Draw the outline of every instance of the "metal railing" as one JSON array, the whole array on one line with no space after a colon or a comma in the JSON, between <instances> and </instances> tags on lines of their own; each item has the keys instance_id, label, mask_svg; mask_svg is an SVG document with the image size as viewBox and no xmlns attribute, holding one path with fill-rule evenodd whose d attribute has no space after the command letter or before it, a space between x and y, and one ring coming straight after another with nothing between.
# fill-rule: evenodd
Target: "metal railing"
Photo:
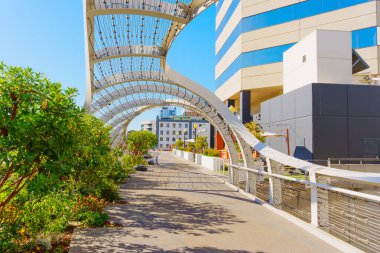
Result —
<instances>
[{"instance_id":1,"label":"metal railing","mask_svg":"<svg viewBox=\"0 0 380 253\"><path fill-rule=\"evenodd\" d=\"M266 161L257 161L254 168L249 168L228 164L229 170L229 179L230 183L266 202L277 208L282 210L323 230L363 251L372 253L376 252L380 252L380 196L338 187L329 184L331 179L313 172L307 173L301 172L297 175L286 175L289 170L279 163L266 159Z\"/></svg>"},{"instance_id":2,"label":"metal railing","mask_svg":"<svg viewBox=\"0 0 380 253\"><path fill-rule=\"evenodd\" d=\"M330 166L336 164L341 165L352 165L361 164L359 165L368 164L380 164L380 158L328 158L327 163L328 167L332 167Z\"/></svg>"}]
</instances>

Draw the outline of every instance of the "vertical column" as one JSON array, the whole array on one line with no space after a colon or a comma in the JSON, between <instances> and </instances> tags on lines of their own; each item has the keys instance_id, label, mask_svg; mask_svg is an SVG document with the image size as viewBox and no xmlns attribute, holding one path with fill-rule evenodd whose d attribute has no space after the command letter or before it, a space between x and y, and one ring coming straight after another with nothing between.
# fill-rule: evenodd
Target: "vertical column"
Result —
<instances>
[{"instance_id":1,"label":"vertical column","mask_svg":"<svg viewBox=\"0 0 380 253\"><path fill-rule=\"evenodd\" d=\"M215 146L215 128L211 123L210 126L210 137L209 135L210 139L210 148L214 148Z\"/></svg>"},{"instance_id":2,"label":"vertical column","mask_svg":"<svg viewBox=\"0 0 380 253\"><path fill-rule=\"evenodd\" d=\"M240 92L240 117L243 124L247 123L251 121L251 109L250 111L251 105L251 91L249 90L244 90Z\"/></svg>"},{"instance_id":3,"label":"vertical column","mask_svg":"<svg viewBox=\"0 0 380 253\"><path fill-rule=\"evenodd\" d=\"M316 185L311 185L311 224L317 227L318 227L319 222L318 215L318 189ZM310 182L316 183L317 182L316 177L316 175L314 171L311 171L309 174L310 178Z\"/></svg>"},{"instance_id":4,"label":"vertical column","mask_svg":"<svg viewBox=\"0 0 380 253\"><path fill-rule=\"evenodd\" d=\"M235 100L233 99L227 99L226 102L227 107L229 108L231 106L235 107Z\"/></svg>"}]
</instances>

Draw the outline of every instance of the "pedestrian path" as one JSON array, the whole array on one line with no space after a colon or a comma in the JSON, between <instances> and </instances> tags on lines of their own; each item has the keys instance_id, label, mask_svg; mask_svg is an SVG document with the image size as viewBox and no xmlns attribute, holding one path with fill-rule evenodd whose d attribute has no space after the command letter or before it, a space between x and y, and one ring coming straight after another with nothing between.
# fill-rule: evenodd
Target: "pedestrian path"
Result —
<instances>
[{"instance_id":1,"label":"pedestrian path","mask_svg":"<svg viewBox=\"0 0 380 253\"><path fill-rule=\"evenodd\" d=\"M295 253L318 252L329 253L339 251L295 225L258 204L254 203L243 195L231 189L215 176L168 152L161 152L159 156L159 165L151 166L147 172L141 172L134 175L123 184L120 191L121 195L128 203L110 206L106 209L113 221L123 226L118 227L75 229L70 249L70 253L89 252L144 252L151 253L166 252L170 253L179 252L192 252L251 253L268 252Z\"/></svg>"}]
</instances>

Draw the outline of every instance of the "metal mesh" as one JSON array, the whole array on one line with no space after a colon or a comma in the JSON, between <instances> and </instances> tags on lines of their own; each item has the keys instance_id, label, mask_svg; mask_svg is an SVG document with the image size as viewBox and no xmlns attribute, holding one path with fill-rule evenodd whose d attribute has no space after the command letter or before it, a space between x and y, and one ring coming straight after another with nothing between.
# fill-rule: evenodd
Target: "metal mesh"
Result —
<instances>
[{"instance_id":1,"label":"metal mesh","mask_svg":"<svg viewBox=\"0 0 380 253\"><path fill-rule=\"evenodd\" d=\"M324 230L346 242L366 252L380 252L380 204L341 193L319 189L318 199L319 213L319 222Z\"/></svg>"}]
</instances>

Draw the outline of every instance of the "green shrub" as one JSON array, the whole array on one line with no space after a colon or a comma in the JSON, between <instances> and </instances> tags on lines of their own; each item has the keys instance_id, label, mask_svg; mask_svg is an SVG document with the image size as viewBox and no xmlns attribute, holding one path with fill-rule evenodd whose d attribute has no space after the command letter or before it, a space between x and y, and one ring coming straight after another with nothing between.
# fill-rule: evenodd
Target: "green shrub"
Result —
<instances>
[{"instance_id":1,"label":"green shrub","mask_svg":"<svg viewBox=\"0 0 380 253\"><path fill-rule=\"evenodd\" d=\"M84 226L89 227L100 227L104 225L105 223L109 218L108 214L104 212L98 211L88 211L78 215L78 220L82 222Z\"/></svg>"},{"instance_id":2,"label":"green shrub","mask_svg":"<svg viewBox=\"0 0 380 253\"><path fill-rule=\"evenodd\" d=\"M219 151L215 149L205 149L203 153L203 155L208 156L215 157L219 157Z\"/></svg>"}]
</instances>

